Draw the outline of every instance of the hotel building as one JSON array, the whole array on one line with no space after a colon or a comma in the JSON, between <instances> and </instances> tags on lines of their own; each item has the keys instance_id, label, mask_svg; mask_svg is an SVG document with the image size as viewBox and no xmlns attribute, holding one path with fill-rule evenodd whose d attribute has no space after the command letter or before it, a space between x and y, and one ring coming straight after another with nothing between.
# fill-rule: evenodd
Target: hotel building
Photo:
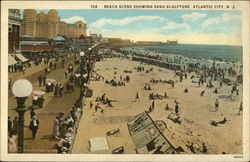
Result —
<instances>
[{"instance_id":1,"label":"hotel building","mask_svg":"<svg viewBox=\"0 0 250 162\"><path fill-rule=\"evenodd\" d=\"M43 12L37 13L35 9L25 9L23 12L23 20L21 24L21 35L29 35L34 37L51 39L58 35L62 35L67 37L68 38L79 38L81 35L86 36L87 31L86 33L87 28L85 23L81 20L76 22L73 24L69 24L65 22L61 21L61 19L59 16L57 11L53 9L49 10L47 14Z\"/></svg>"}]
</instances>

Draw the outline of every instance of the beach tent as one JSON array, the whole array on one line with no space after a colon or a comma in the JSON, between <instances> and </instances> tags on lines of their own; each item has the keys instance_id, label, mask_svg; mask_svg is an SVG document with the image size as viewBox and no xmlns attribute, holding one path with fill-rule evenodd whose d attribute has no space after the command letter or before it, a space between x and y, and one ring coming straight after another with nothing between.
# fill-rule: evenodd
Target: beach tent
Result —
<instances>
[{"instance_id":1,"label":"beach tent","mask_svg":"<svg viewBox=\"0 0 250 162\"><path fill-rule=\"evenodd\" d=\"M17 64L17 61L10 55L8 55L8 63L9 67L11 65Z\"/></svg>"},{"instance_id":2,"label":"beach tent","mask_svg":"<svg viewBox=\"0 0 250 162\"><path fill-rule=\"evenodd\" d=\"M109 150L109 148L106 137L94 137L96 138L91 138L89 139L90 149L91 152L102 151Z\"/></svg>"},{"instance_id":3,"label":"beach tent","mask_svg":"<svg viewBox=\"0 0 250 162\"><path fill-rule=\"evenodd\" d=\"M139 154L174 154L179 153L175 148L164 135L163 132L166 127L166 125L163 121L153 121L152 119L147 112L143 112L138 115L133 119L129 122L127 123L129 131L130 134L135 147L136 152ZM161 126L163 124L165 127L163 130Z\"/></svg>"}]
</instances>

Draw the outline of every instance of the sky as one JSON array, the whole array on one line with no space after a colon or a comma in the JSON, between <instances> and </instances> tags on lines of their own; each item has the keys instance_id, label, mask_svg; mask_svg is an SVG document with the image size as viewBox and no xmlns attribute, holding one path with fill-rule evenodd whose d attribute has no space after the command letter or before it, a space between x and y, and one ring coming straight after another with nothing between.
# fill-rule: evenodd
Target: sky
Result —
<instances>
[{"instance_id":1,"label":"sky","mask_svg":"<svg viewBox=\"0 0 250 162\"><path fill-rule=\"evenodd\" d=\"M133 9L125 10L114 10L102 9L94 10L90 9L76 10L67 10L57 10L62 21L69 23L73 23L79 20L86 22L88 27L88 32L90 31L94 33L100 33L105 37L119 37L125 39L130 39L136 41L161 41L165 42L169 40L177 39L180 44L212 44L235 45L242 45L242 12L235 10L168 10L131 10ZM43 11L47 12L49 10L37 10L38 12Z\"/></svg>"}]
</instances>

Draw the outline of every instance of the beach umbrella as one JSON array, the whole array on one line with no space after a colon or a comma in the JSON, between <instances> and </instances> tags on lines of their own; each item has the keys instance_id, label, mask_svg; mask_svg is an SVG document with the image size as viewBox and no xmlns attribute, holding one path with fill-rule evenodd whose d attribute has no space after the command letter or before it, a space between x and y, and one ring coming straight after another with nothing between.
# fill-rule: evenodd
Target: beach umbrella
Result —
<instances>
[{"instance_id":1,"label":"beach umbrella","mask_svg":"<svg viewBox=\"0 0 250 162\"><path fill-rule=\"evenodd\" d=\"M32 93L36 95L42 95L46 94L46 92L39 90L33 90Z\"/></svg>"},{"instance_id":2,"label":"beach umbrella","mask_svg":"<svg viewBox=\"0 0 250 162\"><path fill-rule=\"evenodd\" d=\"M46 82L50 81L51 82L56 82L56 80L51 78L47 79L46 78Z\"/></svg>"}]
</instances>

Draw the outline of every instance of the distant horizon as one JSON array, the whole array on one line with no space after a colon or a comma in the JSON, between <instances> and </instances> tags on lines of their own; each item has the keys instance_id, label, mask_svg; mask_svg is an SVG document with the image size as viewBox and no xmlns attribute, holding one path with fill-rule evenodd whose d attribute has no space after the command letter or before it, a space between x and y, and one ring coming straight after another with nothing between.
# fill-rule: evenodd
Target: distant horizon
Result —
<instances>
[{"instance_id":1,"label":"distant horizon","mask_svg":"<svg viewBox=\"0 0 250 162\"><path fill-rule=\"evenodd\" d=\"M197 44L183 43L179 43L176 45L206 45L210 46L208 45L215 46L232 46L243 47L243 45L232 45L218 44ZM151 46L149 45L140 45L143 46ZM166 45L167 45L169 44L165 44L165 42L162 43ZM153 44L156 45L162 45L160 44ZM174 45L168 45L170 46L176 46Z\"/></svg>"},{"instance_id":2,"label":"distant horizon","mask_svg":"<svg viewBox=\"0 0 250 162\"><path fill-rule=\"evenodd\" d=\"M87 25L89 34L89 32L101 34L105 37L112 37L125 39L129 39L135 41L160 41L165 42L168 40L172 40L177 39L180 44L201 44L224 45L231 45L242 46L242 11L232 10L166 10L128 10L121 10L101 9L95 10L91 9L75 10L60 9L56 11L61 18L61 21L65 21L67 23L73 23L79 20L84 21ZM49 9L44 10L36 9L37 13L42 11L47 12ZM23 9L21 9L21 14L23 14Z\"/></svg>"}]
</instances>

